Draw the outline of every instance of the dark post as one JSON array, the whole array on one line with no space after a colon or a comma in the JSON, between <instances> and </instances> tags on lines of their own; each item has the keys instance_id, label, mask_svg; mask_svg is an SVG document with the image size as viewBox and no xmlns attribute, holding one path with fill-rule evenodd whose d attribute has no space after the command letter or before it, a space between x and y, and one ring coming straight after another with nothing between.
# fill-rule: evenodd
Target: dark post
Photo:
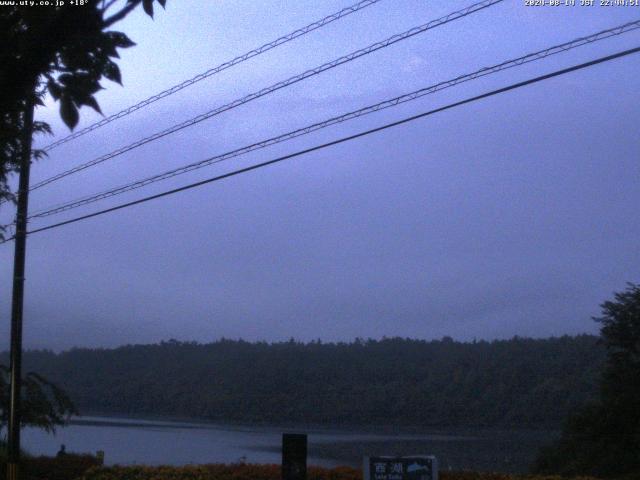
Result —
<instances>
[{"instance_id":1,"label":"dark post","mask_svg":"<svg viewBox=\"0 0 640 480\"><path fill-rule=\"evenodd\" d=\"M21 381L22 331L25 262L29 183L34 108L33 95L28 100L24 114L23 133L21 144L22 149L21 153L16 221L14 267L11 324L10 373L10 398L8 432L8 453L7 480L18 480L18 470L20 459L20 403Z\"/></svg>"},{"instance_id":2,"label":"dark post","mask_svg":"<svg viewBox=\"0 0 640 480\"><path fill-rule=\"evenodd\" d=\"M282 480L306 480L307 468L307 434L283 434L282 441Z\"/></svg>"}]
</instances>

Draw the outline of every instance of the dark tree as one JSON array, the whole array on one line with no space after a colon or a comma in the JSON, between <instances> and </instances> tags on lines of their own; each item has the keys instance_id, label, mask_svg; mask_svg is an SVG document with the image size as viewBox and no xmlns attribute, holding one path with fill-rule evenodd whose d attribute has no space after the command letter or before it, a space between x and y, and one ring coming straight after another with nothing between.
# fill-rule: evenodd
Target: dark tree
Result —
<instances>
[{"instance_id":1,"label":"dark tree","mask_svg":"<svg viewBox=\"0 0 640 480\"><path fill-rule=\"evenodd\" d=\"M430 341L405 339L359 340L352 343L301 343L289 341L272 344L225 340L204 344L170 341L155 345L133 345L112 349L73 349L66 352L34 351L24 354L25 367L41 373L64 388L83 411L108 414L190 417L220 422L376 425L449 427L514 427L558 429L566 416L598 395L598 381L604 361L604 349L595 336L582 335L577 337L499 340L490 342L462 343L448 339ZM0 362L8 356L0 353Z\"/></svg>"},{"instance_id":2,"label":"dark tree","mask_svg":"<svg viewBox=\"0 0 640 480\"><path fill-rule=\"evenodd\" d=\"M630 283L626 291L615 294L614 300L602 304L602 317L594 319L602 324L601 337L607 351L607 359L601 382L600 401L588 406L568 420L558 443L542 452L536 465L536 470L543 473L559 473L568 475L587 474L603 477L618 477L624 475L640 474L640 286Z\"/></svg>"},{"instance_id":3,"label":"dark tree","mask_svg":"<svg viewBox=\"0 0 640 480\"><path fill-rule=\"evenodd\" d=\"M117 49L135 45L124 33L108 30L140 5L148 15L153 16L154 1L164 7L167 0L88 0L85 5L66 5L55 7L21 6L18 1L14 6L7 5L0 7L0 199L13 200L14 196L7 183L10 173L18 171L22 150L20 133L24 128L24 113L31 101L42 106L42 96L47 92L60 104L60 114L65 123L72 129L78 124L79 110L84 105L101 112L94 95L102 88L100 80L104 78L121 84L121 75L115 60L118 56ZM49 125L41 122L34 122L33 133L50 133ZM33 157L38 158L43 152L34 151Z\"/></svg>"},{"instance_id":4,"label":"dark tree","mask_svg":"<svg viewBox=\"0 0 640 480\"><path fill-rule=\"evenodd\" d=\"M615 295L615 301L608 301L603 304L603 317L595 319L602 324L601 333L607 348L608 356L607 367L604 372L602 383L602 395L603 401L608 407L621 414L627 419L634 419L637 427L640 419L640 285L630 284L626 291Z\"/></svg>"},{"instance_id":5,"label":"dark tree","mask_svg":"<svg viewBox=\"0 0 640 480\"><path fill-rule=\"evenodd\" d=\"M21 422L22 426L31 426L41 428L48 432L55 432L55 426L64 425L70 415L77 414L76 408L65 392L56 385L36 373L28 373L22 381L22 409ZM0 434L7 424L9 411L9 369L0 364Z\"/></svg>"}]
</instances>

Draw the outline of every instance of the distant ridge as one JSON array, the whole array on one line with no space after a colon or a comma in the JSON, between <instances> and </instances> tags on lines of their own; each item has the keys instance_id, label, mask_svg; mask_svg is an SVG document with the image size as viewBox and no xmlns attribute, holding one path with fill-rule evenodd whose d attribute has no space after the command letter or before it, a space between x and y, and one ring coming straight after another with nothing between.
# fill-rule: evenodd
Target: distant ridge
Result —
<instances>
[{"instance_id":1,"label":"distant ridge","mask_svg":"<svg viewBox=\"0 0 640 480\"><path fill-rule=\"evenodd\" d=\"M78 348L57 354L49 351L30 351L25 354L26 369L41 373L66 389L82 411L132 415L168 416L218 421L267 423L298 422L321 424L422 426L486 426L497 427L558 428L566 414L596 397L599 373L604 361L604 350L594 335L541 339L519 338L461 343L448 337L432 341L391 338L379 340L357 340L350 343L248 342L240 340L222 340L207 344L171 340L153 345L129 345L112 349L94 349ZM6 354L0 354L0 362L6 363Z\"/></svg>"}]
</instances>

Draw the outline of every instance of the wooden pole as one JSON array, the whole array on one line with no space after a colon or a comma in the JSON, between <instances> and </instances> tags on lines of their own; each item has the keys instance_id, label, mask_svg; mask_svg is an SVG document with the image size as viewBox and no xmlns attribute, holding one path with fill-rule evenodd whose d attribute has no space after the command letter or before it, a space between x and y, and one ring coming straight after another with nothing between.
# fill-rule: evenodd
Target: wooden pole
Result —
<instances>
[{"instance_id":1,"label":"wooden pole","mask_svg":"<svg viewBox=\"0 0 640 480\"><path fill-rule=\"evenodd\" d=\"M22 352L22 336L24 289L24 274L25 268L28 202L34 107L34 95L33 90L26 103L23 121L23 134L21 144L21 151L16 222L14 265L11 320L10 378L10 398L8 432L8 453L7 480L18 480L19 476L20 450L20 412Z\"/></svg>"}]
</instances>

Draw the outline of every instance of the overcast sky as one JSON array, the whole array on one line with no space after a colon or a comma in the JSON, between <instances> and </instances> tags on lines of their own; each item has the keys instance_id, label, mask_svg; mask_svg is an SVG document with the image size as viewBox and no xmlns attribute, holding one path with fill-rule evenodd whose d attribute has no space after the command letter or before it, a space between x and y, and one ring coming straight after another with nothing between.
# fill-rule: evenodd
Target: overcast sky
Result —
<instances>
[{"instance_id":1,"label":"overcast sky","mask_svg":"<svg viewBox=\"0 0 640 480\"><path fill-rule=\"evenodd\" d=\"M275 341L289 338L332 341L397 336L432 339L448 335L461 340L596 333L599 304L630 281L639 282L640 181L640 55L636 55L477 102L373 135L209 185L28 237L24 335L26 347L61 349L77 346L111 346L174 339L208 342L222 337ZM640 7L526 7L523 0L509 0L294 85L34 192L29 206L34 211L195 161L524 54L640 18ZM343 7L348 1L169 0L153 21L139 11L117 26L139 44L121 54L124 87L105 81L97 100L108 115ZM473 3L456 0L383 0L377 4L211 78L55 150L32 168L32 183L342 55ZM540 74L640 45L640 33L636 31L472 82L393 108L64 214L32 222L32 229L202 179L405 117ZM13 244L0 245L0 349L8 348ZM51 103L36 116L51 123L59 139L69 132L58 118L57 107ZM101 118L83 108L80 128ZM4 206L0 218L8 221L14 211Z\"/></svg>"}]
</instances>

